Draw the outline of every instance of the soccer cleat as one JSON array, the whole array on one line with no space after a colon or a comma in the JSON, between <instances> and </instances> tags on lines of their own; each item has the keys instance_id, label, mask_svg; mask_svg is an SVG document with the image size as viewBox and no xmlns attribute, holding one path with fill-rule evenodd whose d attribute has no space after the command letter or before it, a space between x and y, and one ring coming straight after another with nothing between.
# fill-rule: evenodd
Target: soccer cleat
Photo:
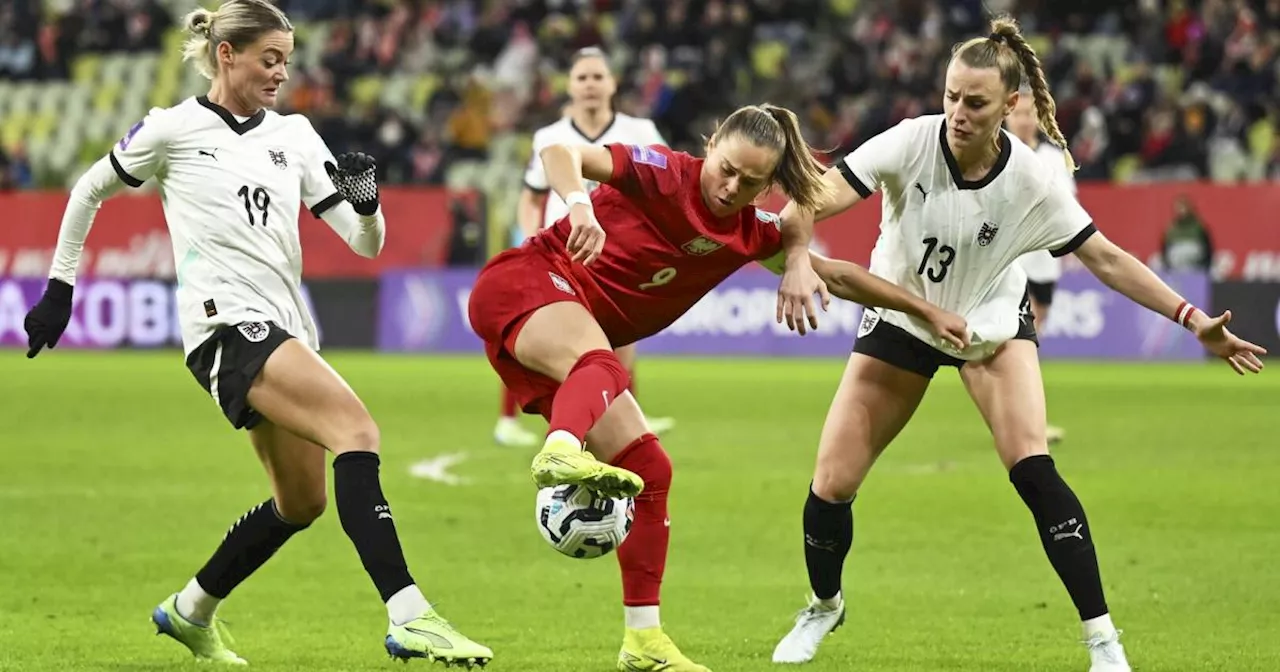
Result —
<instances>
[{"instance_id":1,"label":"soccer cleat","mask_svg":"<svg viewBox=\"0 0 1280 672\"><path fill-rule=\"evenodd\" d=\"M654 417L646 416L646 422L650 430L656 435L661 435L668 432L674 428L675 424L675 419L670 417Z\"/></svg>"},{"instance_id":2,"label":"soccer cleat","mask_svg":"<svg viewBox=\"0 0 1280 672\"><path fill-rule=\"evenodd\" d=\"M776 646L772 659L774 663L805 663L813 659L823 638L843 625L845 618L845 603L842 597L837 607L833 609L822 606L816 597L812 597L807 607L798 614L793 628Z\"/></svg>"},{"instance_id":3,"label":"soccer cleat","mask_svg":"<svg viewBox=\"0 0 1280 672\"><path fill-rule=\"evenodd\" d=\"M227 643L233 643L224 623L215 617L212 626L202 626L191 622L179 614L176 606L177 594L175 593L154 609L151 618L157 629L157 635L167 635L187 647L198 661L235 665L248 665L247 661L239 657L227 647Z\"/></svg>"},{"instance_id":4,"label":"soccer cleat","mask_svg":"<svg viewBox=\"0 0 1280 672\"><path fill-rule=\"evenodd\" d=\"M1131 668L1127 661L1123 647L1118 641L1120 632L1114 630L1110 635L1096 634L1090 637L1084 643L1088 648L1091 659L1091 665L1090 672L1131 672Z\"/></svg>"},{"instance_id":5,"label":"soccer cleat","mask_svg":"<svg viewBox=\"0 0 1280 672\"><path fill-rule=\"evenodd\" d=\"M499 419L495 427L493 436L496 444L506 447L529 447L536 446L538 442L537 435L524 428L515 418L504 417Z\"/></svg>"},{"instance_id":6,"label":"soccer cleat","mask_svg":"<svg viewBox=\"0 0 1280 672\"><path fill-rule=\"evenodd\" d=\"M1051 445L1057 444L1065 439L1065 430L1059 426L1048 425L1046 428L1046 439L1048 444Z\"/></svg>"},{"instance_id":7,"label":"soccer cleat","mask_svg":"<svg viewBox=\"0 0 1280 672\"><path fill-rule=\"evenodd\" d=\"M623 645L618 658L617 669L624 672L710 672L709 668L692 661L679 650L674 643L663 631L661 627L639 629L628 628L625 633Z\"/></svg>"},{"instance_id":8,"label":"soccer cleat","mask_svg":"<svg viewBox=\"0 0 1280 672\"><path fill-rule=\"evenodd\" d=\"M606 497L616 498L637 496L644 488L642 477L630 471L602 463L574 441L549 437L543 448L533 459L531 471L535 485L540 488L569 484L578 485Z\"/></svg>"},{"instance_id":9,"label":"soccer cleat","mask_svg":"<svg viewBox=\"0 0 1280 672\"><path fill-rule=\"evenodd\" d=\"M410 658L424 658L431 662L443 662L448 668L456 665L468 668L483 667L492 660L493 654L490 649L473 641L459 632L433 609L429 609L423 616L399 626L392 624L385 639L385 647L391 657L407 662Z\"/></svg>"}]
</instances>

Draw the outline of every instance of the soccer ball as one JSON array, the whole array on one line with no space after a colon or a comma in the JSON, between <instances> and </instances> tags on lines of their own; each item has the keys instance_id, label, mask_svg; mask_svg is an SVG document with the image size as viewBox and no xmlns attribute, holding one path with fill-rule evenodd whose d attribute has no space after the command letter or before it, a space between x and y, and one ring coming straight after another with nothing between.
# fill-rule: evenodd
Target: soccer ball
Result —
<instances>
[{"instance_id":1,"label":"soccer ball","mask_svg":"<svg viewBox=\"0 0 1280 672\"><path fill-rule=\"evenodd\" d=\"M564 555L579 559L597 558L612 552L623 543L630 531L634 517L634 501L630 498L610 498L601 496L583 487L575 485L561 485L539 489L536 499L536 520L540 533L551 546Z\"/></svg>"}]
</instances>

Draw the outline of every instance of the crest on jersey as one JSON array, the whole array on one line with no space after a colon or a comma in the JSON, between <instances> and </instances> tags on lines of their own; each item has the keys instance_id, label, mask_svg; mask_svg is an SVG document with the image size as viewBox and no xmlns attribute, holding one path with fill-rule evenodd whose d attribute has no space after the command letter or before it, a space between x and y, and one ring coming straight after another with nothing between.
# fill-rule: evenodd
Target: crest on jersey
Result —
<instances>
[{"instance_id":1,"label":"crest on jersey","mask_svg":"<svg viewBox=\"0 0 1280 672\"><path fill-rule=\"evenodd\" d=\"M247 341L251 343L258 343L264 341L269 334L270 329L268 325L262 322L245 322L236 326Z\"/></svg>"},{"instance_id":2,"label":"crest on jersey","mask_svg":"<svg viewBox=\"0 0 1280 672\"><path fill-rule=\"evenodd\" d=\"M268 153L271 160L274 165L282 170L287 168L288 166L286 155L283 149L267 149Z\"/></svg>"},{"instance_id":3,"label":"crest on jersey","mask_svg":"<svg viewBox=\"0 0 1280 672\"><path fill-rule=\"evenodd\" d=\"M724 244L704 236L700 236L687 242L681 246L686 253L695 256L704 256L722 248Z\"/></svg>"},{"instance_id":4,"label":"crest on jersey","mask_svg":"<svg viewBox=\"0 0 1280 672\"><path fill-rule=\"evenodd\" d=\"M576 296L576 294L569 282L564 278L552 272L548 272L554 286L558 289L570 295Z\"/></svg>"},{"instance_id":5,"label":"crest on jersey","mask_svg":"<svg viewBox=\"0 0 1280 672\"><path fill-rule=\"evenodd\" d=\"M976 242L979 247L987 247L993 240L997 233L999 228L996 224L984 221L976 237Z\"/></svg>"}]
</instances>

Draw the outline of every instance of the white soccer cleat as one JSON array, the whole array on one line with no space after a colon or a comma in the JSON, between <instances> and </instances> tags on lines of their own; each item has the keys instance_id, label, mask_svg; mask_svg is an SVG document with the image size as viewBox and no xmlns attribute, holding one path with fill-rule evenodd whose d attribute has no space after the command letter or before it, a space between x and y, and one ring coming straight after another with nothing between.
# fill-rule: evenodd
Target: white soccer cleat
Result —
<instances>
[{"instance_id":1,"label":"white soccer cleat","mask_svg":"<svg viewBox=\"0 0 1280 672\"><path fill-rule=\"evenodd\" d=\"M522 426L516 418L503 417L498 420L494 430L494 441L501 446L510 447L532 447L538 445L541 441L539 437Z\"/></svg>"},{"instance_id":2,"label":"white soccer cleat","mask_svg":"<svg viewBox=\"0 0 1280 672\"><path fill-rule=\"evenodd\" d=\"M1084 643L1088 647L1091 659L1090 672L1131 672L1131 668L1127 661L1123 646L1118 642L1120 631L1113 631L1110 635L1096 634L1087 639Z\"/></svg>"},{"instance_id":3,"label":"white soccer cleat","mask_svg":"<svg viewBox=\"0 0 1280 672\"><path fill-rule=\"evenodd\" d=\"M815 597L811 596L807 607L798 614L794 627L779 643L775 649L772 659L774 663L794 664L805 663L813 659L823 638L841 626L845 619L845 603L842 596L837 595L838 605L834 608L823 606Z\"/></svg>"}]
</instances>

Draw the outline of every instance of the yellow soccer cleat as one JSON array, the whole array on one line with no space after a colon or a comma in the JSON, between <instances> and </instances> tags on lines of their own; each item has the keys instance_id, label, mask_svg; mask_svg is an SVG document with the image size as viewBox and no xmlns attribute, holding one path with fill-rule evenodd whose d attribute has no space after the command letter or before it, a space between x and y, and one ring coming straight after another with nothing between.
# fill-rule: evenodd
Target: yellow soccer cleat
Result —
<instances>
[{"instance_id":1,"label":"yellow soccer cleat","mask_svg":"<svg viewBox=\"0 0 1280 672\"><path fill-rule=\"evenodd\" d=\"M660 627L637 629L628 628L625 633L623 645L618 658L617 669L623 672L711 672L709 668L692 661L682 653Z\"/></svg>"},{"instance_id":2,"label":"yellow soccer cleat","mask_svg":"<svg viewBox=\"0 0 1280 672\"><path fill-rule=\"evenodd\" d=\"M548 437L543 449L533 458L531 469L532 478L538 489L569 484L578 485L606 497L614 498L635 497L643 490L644 484L640 476L630 471L599 462L591 453L584 450L577 440L569 436L556 436L557 432Z\"/></svg>"}]
</instances>

